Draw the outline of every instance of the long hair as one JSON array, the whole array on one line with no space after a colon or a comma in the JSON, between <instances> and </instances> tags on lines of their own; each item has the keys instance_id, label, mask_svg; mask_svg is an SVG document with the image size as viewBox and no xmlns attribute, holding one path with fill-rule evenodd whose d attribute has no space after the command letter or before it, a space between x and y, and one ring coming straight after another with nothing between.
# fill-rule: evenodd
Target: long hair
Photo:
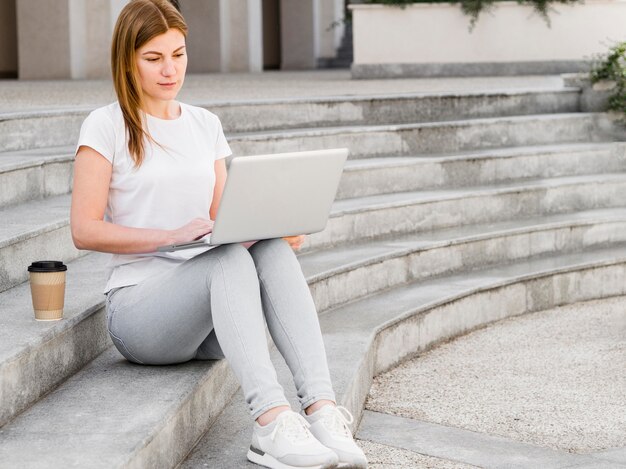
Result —
<instances>
[{"instance_id":1,"label":"long hair","mask_svg":"<svg viewBox=\"0 0 626 469\"><path fill-rule=\"evenodd\" d=\"M143 107L143 94L139 81L136 60L136 50L156 36L165 33L171 28L178 29L186 38L187 32L187 26L182 16L176 8L168 0L133 0L122 9L114 29L111 51L111 66L114 86L123 115L128 139L128 150L137 168L142 164L145 154L143 136L154 141L147 131L144 125L144 119L141 111Z\"/></svg>"}]
</instances>

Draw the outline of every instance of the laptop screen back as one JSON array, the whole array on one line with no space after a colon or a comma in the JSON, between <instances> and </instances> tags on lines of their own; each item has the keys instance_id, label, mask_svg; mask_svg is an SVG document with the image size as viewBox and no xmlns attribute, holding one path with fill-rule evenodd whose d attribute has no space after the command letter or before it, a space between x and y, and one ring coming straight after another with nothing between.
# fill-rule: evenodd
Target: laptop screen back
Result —
<instances>
[{"instance_id":1,"label":"laptop screen back","mask_svg":"<svg viewBox=\"0 0 626 469\"><path fill-rule=\"evenodd\" d=\"M231 162L226 183L210 241L212 245L265 239L312 233L324 230L335 197L348 152L347 148L327 150L300 152L234 158Z\"/></svg>"}]
</instances>

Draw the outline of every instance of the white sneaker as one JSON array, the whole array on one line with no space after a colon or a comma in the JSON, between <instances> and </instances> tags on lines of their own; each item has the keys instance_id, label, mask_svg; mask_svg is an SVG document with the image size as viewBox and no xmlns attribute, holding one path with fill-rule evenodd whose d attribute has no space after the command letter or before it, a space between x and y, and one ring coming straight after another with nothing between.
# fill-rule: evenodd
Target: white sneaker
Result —
<instances>
[{"instance_id":1,"label":"white sneaker","mask_svg":"<svg viewBox=\"0 0 626 469\"><path fill-rule=\"evenodd\" d=\"M247 457L250 461L263 466L275 469L290 469L295 468L320 469L335 468L338 461L337 455L331 450L320 443L311 433L308 428L310 426L302 416L292 411L284 411L278 415L274 421L266 426L262 426L255 422L251 445Z\"/></svg>"},{"instance_id":2,"label":"white sneaker","mask_svg":"<svg viewBox=\"0 0 626 469\"><path fill-rule=\"evenodd\" d=\"M367 460L363 452L357 445L353 439L352 434L348 426L353 422L353 417L345 407L341 406L336 406L328 404L309 415L305 415L305 419L311 424L310 431L323 445L333 450L339 456L339 463L338 468L367 468Z\"/></svg>"}]
</instances>

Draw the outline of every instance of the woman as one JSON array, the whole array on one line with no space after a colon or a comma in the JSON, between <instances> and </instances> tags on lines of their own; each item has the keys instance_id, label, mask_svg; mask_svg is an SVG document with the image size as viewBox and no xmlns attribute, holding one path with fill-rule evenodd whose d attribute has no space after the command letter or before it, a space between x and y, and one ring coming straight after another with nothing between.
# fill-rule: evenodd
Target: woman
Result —
<instances>
[{"instance_id":1,"label":"woman","mask_svg":"<svg viewBox=\"0 0 626 469\"><path fill-rule=\"evenodd\" d=\"M193 241L211 232L227 175L224 158L231 154L217 116L205 110L175 100L184 80L187 62L185 43L187 27L180 13L166 0L132 0L121 12L114 31L112 49L112 71L118 102L92 111L83 124L77 146L71 213L71 230L76 248L112 253L108 281L105 287L108 331L118 351L131 362L148 365L175 364L192 360L227 359L239 381L255 424L247 459L271 468L320 468L342 466L367 467L365 456L355 443L346 424L351 421L336 407L315 307L295 254L303 242L304 236L165 253L155 252L158 246ZM303 413L292 412L269 357L265 332L265 321L273 339L293 373Z\"/></svg>"}]
</instances>

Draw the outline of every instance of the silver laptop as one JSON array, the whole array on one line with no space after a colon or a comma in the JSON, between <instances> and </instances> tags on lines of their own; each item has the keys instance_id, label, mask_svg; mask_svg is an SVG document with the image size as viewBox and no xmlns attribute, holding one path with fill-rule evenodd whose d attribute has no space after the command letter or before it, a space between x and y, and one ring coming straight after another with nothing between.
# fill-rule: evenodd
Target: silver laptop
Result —
<instances>
[{"instance_id":1,"label":"silver laptop","mask_svg":"<svg viewBox=\"0 0 626 469\"><path fill-rule=\"evenodd\" d=\"M214 245L242 242L321 232L326 226L331 207L335 197L345 162L348 155L348 149L335 149L240 157L234 158L230 164L225 187L212 233L197 241L159 247L158 251L171 251L200 247L207 244Z\"/></svg>"}]
</instances>

